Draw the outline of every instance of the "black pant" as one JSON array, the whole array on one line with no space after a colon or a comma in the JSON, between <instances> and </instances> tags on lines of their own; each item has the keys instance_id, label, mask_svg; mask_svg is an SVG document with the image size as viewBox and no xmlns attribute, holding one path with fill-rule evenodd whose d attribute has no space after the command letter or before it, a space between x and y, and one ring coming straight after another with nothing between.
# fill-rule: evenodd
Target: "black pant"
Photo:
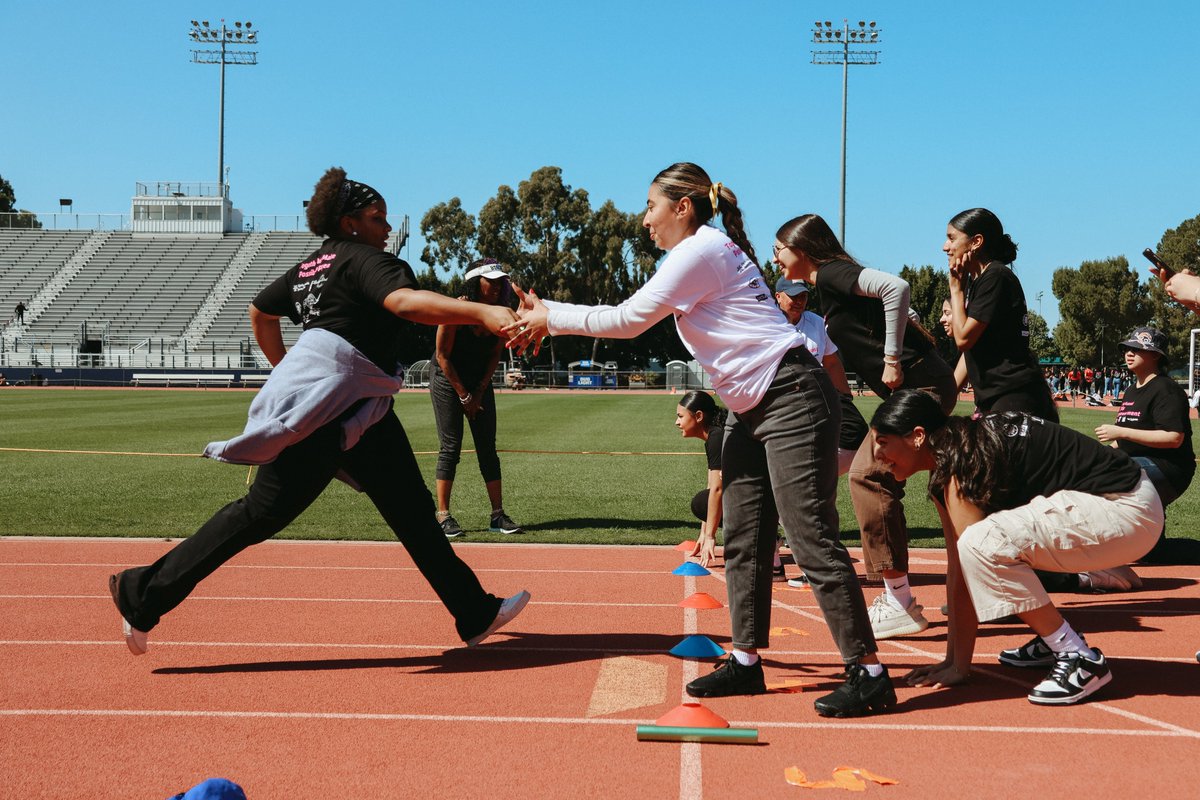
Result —
<instances>
[{"instance_id":1,"label":"black pant","mask_svg":"<svg viewBox=\"0 0 1200 800\"><path fill-rule=\"evenodd\" d=\"M454 481L463 443L465 413L455 389L440 371L435 371L430 383L430 394L434 410L440 448L435 470L435 479ZM485 483L501 480L501 467L496 448L496 433L497 429L496 404L493 387L489 383L481 399L481 407L475 417L467 420L473 437L478 464Z\"/></svg>"},{"instance_id":2,"label":"black pant","mask_svg":"<svg viewBox=\"0 0 1200 800\"><path fill-rule=\"evenodd\" d=\"M341 451L341 421L330 422L300 442L285 449L274 462L262 466L247 495L225 506L196 532L152 565L122 572L118 604L123 615L136 628L147 632L158 624L162 616L182 602L201 580L243 549L270 538L303 512L319 495L341 469L360 485L412 557L413 561L455 619L457 632L464 641L484 631L499 611L500 599L485 592L472 570L454 552L436 520L434 501L423 479L403 427L391 411L365 433L353 449Z\"/></svg>"}]
</instances>

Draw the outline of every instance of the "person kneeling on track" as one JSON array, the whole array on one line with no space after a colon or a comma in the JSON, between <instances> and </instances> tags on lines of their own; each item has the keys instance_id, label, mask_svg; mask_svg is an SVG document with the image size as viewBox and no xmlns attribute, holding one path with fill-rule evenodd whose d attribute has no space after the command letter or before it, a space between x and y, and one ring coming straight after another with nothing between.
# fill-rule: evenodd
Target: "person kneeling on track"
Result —
<instances>
[{"instance_id":1,"label":"person kneeling on track","mask_svg":"<svg viewBox=\"0 0 1200 800\"><path fill-rule=\"evenodd\" d=\"M1143 555L1155 544L1164 519L1162 501L1145 471L1124 453L1069 429L1023 412L992 412L976 419L945 416L938 398L918 390L900 390L883 403L872 418L876 456L900 480L930 469L929 491L940 514L947 543L949 618L946 660L913 670L905 678L910 685L942 687L961 683L969 676L978 623L1016 613L1038 636L1021 647L1000 652L1002 665L1051 669L1027 696L1032 703L1046 705L1075 704L1111 681L1109 665L1099 648L1092 648L1061 616L1033 571L1084 572L1130 563Z\"/></svg>"}]
</instances>

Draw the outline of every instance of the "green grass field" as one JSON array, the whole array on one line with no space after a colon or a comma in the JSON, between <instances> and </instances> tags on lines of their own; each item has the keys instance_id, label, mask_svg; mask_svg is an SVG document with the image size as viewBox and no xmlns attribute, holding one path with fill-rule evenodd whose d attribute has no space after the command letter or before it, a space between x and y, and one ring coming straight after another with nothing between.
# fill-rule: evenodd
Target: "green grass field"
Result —
<instances>
[{"instance_id":1,"label":"green grass field","mask_svg":"<svg viewBox=\"0 0 1200 800\"><path fill-rule=\"evenodd\" d=\"M705 465L699 440L683 440L673 426L675 399L668 395L553 394L529 391L499 395L499 447L506 450L553 450L564 454L502 453L506 510L539 542L669 544L694 536L697 524L689 512L690 497L705 485ZM177 537L190 534L219 507L244 493L248 469L195 457L47 453L0 450L0 535ZM231 437L241 431L252 394L239 392L172 391L0 390L0 448L198 454L207 442ZM368 500L337 482L280 537L389 540L392 536ZM514 540L486 532L489 508L473 454L464 452L455 487L452 510L472 541ZM429 396L414 392L397 396L397 411L418 453L438 448ZM909 481L908 521L914 546L939 546L942 542L935 511L925 497L926 476ZM1171 536L1194 536L1200 511L1194 491L1172 504L1169 531ZM1063 423L1085 432L1112 418L1111 410L1065 410ZM837 498L845 540L856 544L858 535L844 477ZM431 488L436 455L417 456ZM577 455L578 451L675 453L680 455ZM868 419L879 401L861 397L856 401Z\"/></svg>"}]
</instances>

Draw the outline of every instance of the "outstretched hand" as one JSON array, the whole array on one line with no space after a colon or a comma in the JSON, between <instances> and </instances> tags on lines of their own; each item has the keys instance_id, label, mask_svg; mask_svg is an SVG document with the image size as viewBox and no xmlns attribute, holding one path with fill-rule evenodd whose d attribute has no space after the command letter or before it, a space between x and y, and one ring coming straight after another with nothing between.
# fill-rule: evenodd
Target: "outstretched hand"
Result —
<instances>
[{"instance_id":1,"label":"outstretched hand","mask_svg":"<svg viewBox=\"0 0 1200 800\"><path fill-rule=\"evenodd\" d=\"M548 334L548 318L549 310L533 290L526 292L514 285L514 289L520 301L517 317L517 321L505 327L502 334L509 337L505 345L523 355L532 345L534 357L539 354L542 341Z\"/></svg>"}]
</instances>

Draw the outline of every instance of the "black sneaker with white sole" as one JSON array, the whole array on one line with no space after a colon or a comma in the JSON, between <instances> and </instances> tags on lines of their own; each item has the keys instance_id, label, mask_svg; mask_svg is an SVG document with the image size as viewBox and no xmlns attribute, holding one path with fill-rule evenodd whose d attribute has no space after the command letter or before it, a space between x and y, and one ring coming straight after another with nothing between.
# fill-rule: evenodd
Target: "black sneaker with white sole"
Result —
<instances>
[{"instance_id":1,"label":"black sneaker with white sole","mask_svg":"<svg viewBox=\"0 0 1200 800\"><path fill-rule=\"evenodd\" d=\"M447 515L440 523L444 535L449 539L457 538L464 535L464 532L453 516Z\"/></svg>"},{"instance_id":2,"label":"black sneaker with white sole","mask_svg":"<svg viewBox=\"0 0 1200 800\"><path fill-rule=\"evenodd\" d=\"M1006 665L1023 668L1040 668L1054 665L1056 661L1055 654L1039 635L1020 647L1002 650L998 656L999 663Z\"/></svg>"},{"instance_id":3,"label":"black sneaker with white sole","mask_svg":"<svg viewBox=\"0 0 1200 800\"><path fill-rule=\"evenodd\" d=\"M524 533L523 529L518 525L502 510L492 515L489 530L490 532L507 534L511 535Z\"/></svg>"},{"instance_id":4,"label":"black sneaker with white sole","mask_svg":"<svg viewBox=\"0 0 1200 800\"><path fill-rule=\"evenodd\" d=\"M866 667L860 664L852 664L846 669L846 681L833 692L815 701L814 706L820 716L844 718L860 716L885 711L896 704L897 700L893 685L886 667L878 677L872 677Z\"/></svg>"},{"instance_id":5,"label":"black sneaker with white sole","mask_svg":"<svg viewBox=\"0 0 1200 800\"><path fill-rule=\"evenodd\" d=\"M719 660L713 672L692 681L686 686L686 693L693 697L720 697L740 695L754 695L767 693L761 657L753 665L743 666L731 655Z\"/></svg>"},{"instance_id":6,"label":"black sneaker with white sole","mask_svg":"<svg viewBox=\"0 0 1200 800\"><path fill-rule=\"evenodd\" d=\"M1094 661L1079 653L1061 654L1057 656L1055 665L1050 674L1029 693L1028 698L1031 703L1045 705L1062 705L1073 704L1085 699L1110 682L1112 678L1106 659L1098 648L1092 648L1096 655Z\"/></svg>"}]
</instances>

